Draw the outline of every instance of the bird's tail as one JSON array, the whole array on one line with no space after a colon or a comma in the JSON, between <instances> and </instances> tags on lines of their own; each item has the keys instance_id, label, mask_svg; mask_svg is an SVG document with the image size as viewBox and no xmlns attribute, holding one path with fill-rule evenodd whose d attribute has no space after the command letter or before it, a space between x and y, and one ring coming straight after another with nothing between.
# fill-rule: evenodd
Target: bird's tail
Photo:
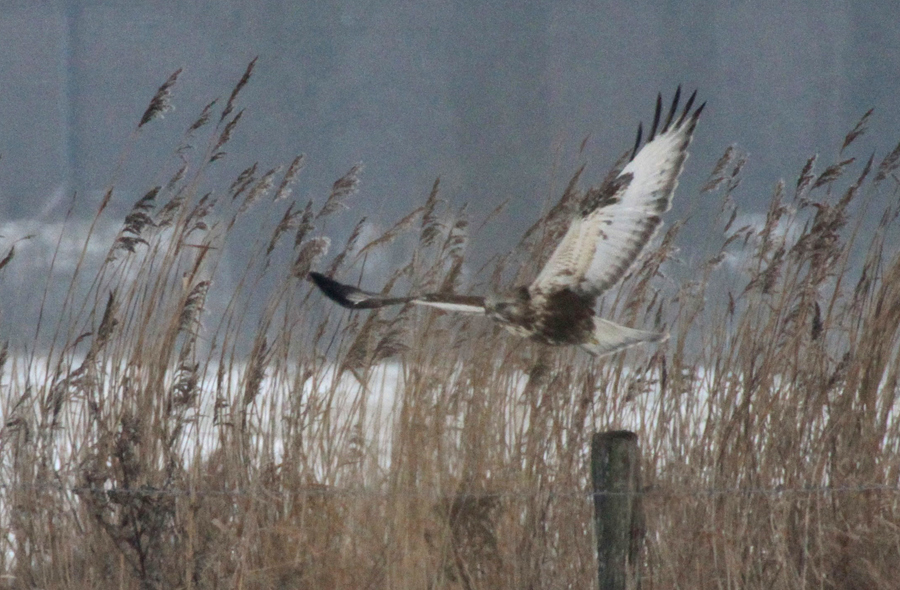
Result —
<instances>
[{"instance_id":1,"label":"bird's tail","mask_svg":"<svg viewBox=\"0 0 900 590\"><path fill-rule=\"evenodd\" d=\"M664 342L668 337L668 333L662 333L639 330L622 326L595 316L594 321L594 330L589 340L579 345L586 351L597 356L606 356L643 342Z\"/></svg>"}]
</instances>

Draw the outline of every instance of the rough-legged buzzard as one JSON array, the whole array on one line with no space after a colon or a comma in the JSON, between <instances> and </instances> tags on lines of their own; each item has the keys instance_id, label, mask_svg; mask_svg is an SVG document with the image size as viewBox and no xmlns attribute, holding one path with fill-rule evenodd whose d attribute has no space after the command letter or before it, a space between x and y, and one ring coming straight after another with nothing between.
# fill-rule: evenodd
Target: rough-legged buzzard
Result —
<instances>
[{"instance_id":1,"label":"rough-legged buzzard","mask_svg":"<svg viewBox=\"0 0 900 590\"><path fill-rule=\"evenodd\" d=\"M691 95L683 110L679 113L680 86L662 122L662 98L658 96L652 128L645 144L641 147L642 128L639 124L635 146L626 164L616 173L611 174L599 188L587 192L566 233L534 281L507 294L485 297L440 293L401 297L392 297L362 290L314 272L308 276L334 302L351 309L370 309L409 303L468 313L486 314L514 333L549 345L577 345L594 355L610 354L639 343L663 341L668 335L625 327L598 317L594 309L597 297L620 280L639 256L661 224L661 215L670 208L672 196L687 156L687 149L705 103L693 110L696 92Z\"/></svg>"}]
</instances>

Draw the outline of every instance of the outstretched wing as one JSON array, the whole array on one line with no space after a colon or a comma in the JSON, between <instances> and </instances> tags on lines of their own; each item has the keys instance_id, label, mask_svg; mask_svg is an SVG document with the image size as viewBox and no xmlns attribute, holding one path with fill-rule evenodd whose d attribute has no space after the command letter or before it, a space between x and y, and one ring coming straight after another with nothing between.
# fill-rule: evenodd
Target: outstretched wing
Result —
<instances>
[{"instance_id":1,"label":"outstretched wing","mask_svg":"<svg viewBox=\"0 0 900 590\"><path fill-rule=\"evenodd\" d=\"M352 286L340 283L319 273L311 272L308 276L327 297L341 306L351 309L373 309L382 307L409 303L434 307L447 311L484 314L485 310L483 297L460 295L445 293L426 294L418 296L392 297L365 291Z\"/></svg>"},{"instance_id":2,"label":"outstretched wing","mask_svg":"<svg viewBox=\"0 0 900 590\"><path fill-rule=\"evenodd\" d=\"M589 191L565 235L529 289L533 293L540 292L547 293L566 288L584 297L594 298L620 280L651 239L661 222L661 215L670 208L672 196L687 155L687 150L697 122L705 103L692 112L696 91L689 99L682 112L678 113L680 86L658 135L663 100L658 96L653 125L646 144L641 148L642 126L638 130L637 139L630 160L619 172L613 171L599 188Z\"/></svg>"}]
</instances>

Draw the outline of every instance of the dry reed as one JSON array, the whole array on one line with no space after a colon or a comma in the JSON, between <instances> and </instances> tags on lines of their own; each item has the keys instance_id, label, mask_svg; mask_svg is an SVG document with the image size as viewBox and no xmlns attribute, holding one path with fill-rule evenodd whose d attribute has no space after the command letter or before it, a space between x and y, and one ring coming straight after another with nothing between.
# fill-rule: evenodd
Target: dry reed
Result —
<instances>
[{"instance_id":1,"label":"dry reed","mask_svg":"<svg viewBox=\"0 0 900 590\"><path fill-rule=\"evenodd\" d=\"M321 208L293 201L267 218L233 292L220 292L224 248L251 221L247 209L275 188L273 201L288 200L303 159L295 159L276 185L277 165L258 178L254 163L219 193L200 194L205 171L223 152L244 111L231 114L256 60L240 79L208 137L207 151L136 202L96 274L82 257L62 309L40 309L57 327L39 326L34 342L16 340L0 349L2 398L0 538L0 587L91 588L115 584L123 588L591 588L596 576L586 456L592 431L625 427L638 432L643 448L648 538L643 552L645 588L893 588L899 576L900 420L896 406L900 368L900 255L896 249L897 151L862 167L842 154L867 130L868 112L844 140L839 161L816 174L812 157L799 175L792 201L778 184L763 224L743 223L733 199L746 157L729 147L706 182L703 199L721 198L721 243L680 283L665 277L680 266L675 250L681 224L669 218L669 231L603 305L605 313L634 325L669 329L670 342L597 361L571 349L549 349L511 337L484 320L413 309L352 314L324 303L303 278L320 265L343 277L363 278L367 259L392 247L411 253L385 289L498 289L532 277L585 192L581 167L544 218L526 233L518 249L464 279L469 219L440 200L437 181L425 204L361 247L362 221L329 261L325 219L342 214L359 185L359 164L324 193ZM177 71L154 95L140 127L164 112ZM191 142L213 115L214 100L185 134ZM861 213L879 208L884 212L874 228ZM21 262L10 246L0 268ZM251 295L268 297L263 307L251 305ZM279 239L295 230L292 244Z\"/></svg>"}]
</instances>

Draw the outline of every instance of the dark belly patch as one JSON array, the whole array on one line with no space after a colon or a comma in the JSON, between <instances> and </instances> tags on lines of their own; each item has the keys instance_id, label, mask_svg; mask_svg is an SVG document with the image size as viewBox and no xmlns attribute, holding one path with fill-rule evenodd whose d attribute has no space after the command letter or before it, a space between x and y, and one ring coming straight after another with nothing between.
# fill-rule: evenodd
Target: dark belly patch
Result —
<instances>
[{"instance_id":1,"label":"dark belly patch","mask_svg":"<svg viewBox=\"0 0 900 590\"><path fill-rule=\"evenodd\" d=\"M568 289L564 289L551 294L548 298L546 306L539 313L537 332L533 337L538 340L550 344L576 344L584 342L589 338L593 331L593 320L594 316L593 303L580 296Z\"/></svg>"}]
</instances>

